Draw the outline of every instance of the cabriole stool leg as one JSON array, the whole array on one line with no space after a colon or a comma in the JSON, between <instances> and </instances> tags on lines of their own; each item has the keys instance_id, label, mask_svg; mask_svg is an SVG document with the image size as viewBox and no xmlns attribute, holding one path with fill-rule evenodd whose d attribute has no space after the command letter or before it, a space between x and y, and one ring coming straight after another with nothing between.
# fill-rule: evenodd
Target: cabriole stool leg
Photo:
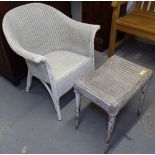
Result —
<instances>
[{"instance_id":1,"label":"cabriole stool leg","mask_svg":"<svg viewBox=\"0 0 155 155\"><path fill-rule=\"evenodd\" d=\"M145 94L147 90L149 83L152 78L153 75L151 75L150 79L146 82L143 88L141 89L139 99L140 97L140 99L139 103L140 101L139 105L138 112L137 114L140 115L143 107L143 105Z\"/></svg>"},{"instance_id":2,"label":"cabriole stool leg","mask_svg":"<svg viewBox=\"0 0 155 155\"><path fill-rule=\"evenodd\" d=\"M80 114L80 94L76 92L75 91L76 103L75 116L75 128L78 128L79 124Z\"/></svg>"},{"instance_id":3,"label":"cabriole stool leg","mask_svg":"<svg viewBox=\"0 0 155 155\"><path fill-rule=\"evenodd\" d=\"M139 101L140 99L139 104L138 113L136 114L140 115L143 107L144 98L145 94L145 91L146 87L143 87L141 91L140 92Z\"/></svg>"},{"instance_id":4,"label":"cabriole stool leg","mask_svg":"<svg viewBox=\"0 0 155 155\"><path fill-rule=\"evenodd\" d=\"M107 132L107 138L105 144L104 153L106 153L108 149L111 139L111 137L113 130L115 122L116 116L117 115L109 115L108 129Z\"/></svg>"}]
</instances>

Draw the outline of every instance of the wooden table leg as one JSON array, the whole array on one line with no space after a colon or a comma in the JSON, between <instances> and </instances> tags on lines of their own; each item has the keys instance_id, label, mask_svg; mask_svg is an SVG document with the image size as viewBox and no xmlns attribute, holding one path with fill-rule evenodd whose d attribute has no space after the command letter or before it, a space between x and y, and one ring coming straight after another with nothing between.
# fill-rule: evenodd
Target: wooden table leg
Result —
<instances>
[{"instance_id":1,"label":"wooden table leg","mask_svg":"<svg viewBox=\"0 0 155 155\"><path fill-rule=\"evenodd\" d=\"M75 92L76 102L75 116L75 128L78 128L79 124L80 114L80 106L81 106L80 102L80 98L81 98L79 93Z\"/></svg>"},{"instance_id":2,"label":"wooden table leg","mask_svg":"<svg viewBox=\"0 0 155 155\"><path fill-rule=\"evenodd\" d=\"M117 115L109 115L108 129L107 132L107 138L105 144L104 153L106 153L108 149L111 139L112 132L114 127L116 116Z\"/></svg>"}]
</instances>

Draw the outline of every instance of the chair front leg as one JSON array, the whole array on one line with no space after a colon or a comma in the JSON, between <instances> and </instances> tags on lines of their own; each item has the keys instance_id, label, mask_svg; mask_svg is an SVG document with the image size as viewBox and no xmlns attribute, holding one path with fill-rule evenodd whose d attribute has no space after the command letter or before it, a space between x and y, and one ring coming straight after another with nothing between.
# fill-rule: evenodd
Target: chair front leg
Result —
<instances>
[{"instance_id":1,"label":"chair front leg","mask_svg":"<svg viewBox=\"0 0 155 155\"><path fill-rule=\"evenodd\" d=\"M62 120L60 106L59 101L55 101L55 103L54 103L57 114L57 117L60 122Z\"/></svg>"},{"instance_id":2,"label":"chair front leg","mask_svg":"<svg viewBox=\"0 0 155 155\"><path fill-rule=\"evenodd\" d=\"M60 106L59 99L56 94L54 96L51 89L45 82L41 80L41 81L49 93L53 101L54 106L57 113L58 120L61 121L62 117L61 116Z\"/></svg>"}]
</instances>

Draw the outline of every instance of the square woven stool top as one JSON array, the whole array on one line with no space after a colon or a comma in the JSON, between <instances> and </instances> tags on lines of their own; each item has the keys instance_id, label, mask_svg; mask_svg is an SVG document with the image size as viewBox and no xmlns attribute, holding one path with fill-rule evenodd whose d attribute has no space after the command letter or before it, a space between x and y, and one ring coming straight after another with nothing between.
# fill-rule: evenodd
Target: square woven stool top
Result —
<instances>
[{"instance_id":1,"label":"square woven stool top","mask_svg":"<svg viewBox=\"0 0 155 155\"><path fill-rule=\"evenodd\" d=\"M77 81L74 87L77 92L87 97L93 101L108 112L109 113L115 113L119 111L136 92L145 85L146 82L151 78L152 74L152 70L148 69L136 64L126 60L118 56L115 55L110 58L99 68L98 69L87 76L83 77L78 80Z\"/></svg>"}]
</instances>

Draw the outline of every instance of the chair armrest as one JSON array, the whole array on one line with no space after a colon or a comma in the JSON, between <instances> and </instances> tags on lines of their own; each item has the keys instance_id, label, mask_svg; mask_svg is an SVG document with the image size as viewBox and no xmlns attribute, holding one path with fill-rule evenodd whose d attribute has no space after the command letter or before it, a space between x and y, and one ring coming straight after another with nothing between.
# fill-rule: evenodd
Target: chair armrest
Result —
<instances>
[{"instance_id":1,"label":"chair armrest","mask_svg":"<svg viewBox=\"0 0 155 155\"><path fill-rule=\"evenodd\" d=\"M116 25L116 20L120 17L120 13L121 5L122 5L129 2L127 1L112 1L111 7L112 5L113 9L112 20L112 26Z\"/></svg>"},{"instance_id":2,"label":"chair armrest","mask_svg":"<svg viewBox=\"0 0 155 155\"><path fill-rule=\"evenodd\" d=\"M80 54L91 57L94 57L94 40L96 32L101 28L99 27L101 26L97 25L88 24L76 21L69 18L65 18L67 19L67 26L70 27L70 31L68 33L66 37L67 38L70 40L71 44L71 49L72 51L77 53Z\"/></svg>"},{"instance_id":3,"label":"chair armrest","mask_svg":"<svg viewBox=\"0 0 155 155\"><path fill-rule=\"evenodd\" d=\"M17 40L18 37L16 38L15 39L16 33L12 31L9 31L10 27L10 25L8 22L6 25L6 21L5 23L3 18L2 28L5 35L7 41L10 46L14 52L22 57L35 63L40 63L41 61L45 61L46 59L45 57L31 52L26 50L26 49L23 48L20 43L20 39Z\"/></svg>"},{"instance_id":4,"label":"chair armrest","mask_svg":"<svg viewBox=\"0 0 155 155\"><path fill-rule=\"evenodd\" d=\"M112 1L112 2L111 6L114 7L119 7L123 4L128 3L128 1Z\"/></svg>"},{"instance_id":5,"label":"chair armrest","mask_svg":"<svg viewBox=\"0 0 155 155\"><path fill-rule=\"evenodd\" d=\"M29 60L35 63L39 63L45 61L46 59L47 58L41 55L36 54L28 51L23 48L18 44L15 44L17 45L11 48L15 51L14 52L21 56L25 59Z\"/></svg>"},{"instance_id":6,"label":"chair armrest","mask_svg":"<svg viewBox=\"0 0 155 155\"><path fill-rule=\"evenodd\" d=\"M46 57L33 53L26 50L21 46L20 45L17 41L11 39L7 39L7 36L6 38L10 46L15 53L19 55L25 59L26 59L35 63L39 63L46 60Z\"/></svg>"}]
</instances>

